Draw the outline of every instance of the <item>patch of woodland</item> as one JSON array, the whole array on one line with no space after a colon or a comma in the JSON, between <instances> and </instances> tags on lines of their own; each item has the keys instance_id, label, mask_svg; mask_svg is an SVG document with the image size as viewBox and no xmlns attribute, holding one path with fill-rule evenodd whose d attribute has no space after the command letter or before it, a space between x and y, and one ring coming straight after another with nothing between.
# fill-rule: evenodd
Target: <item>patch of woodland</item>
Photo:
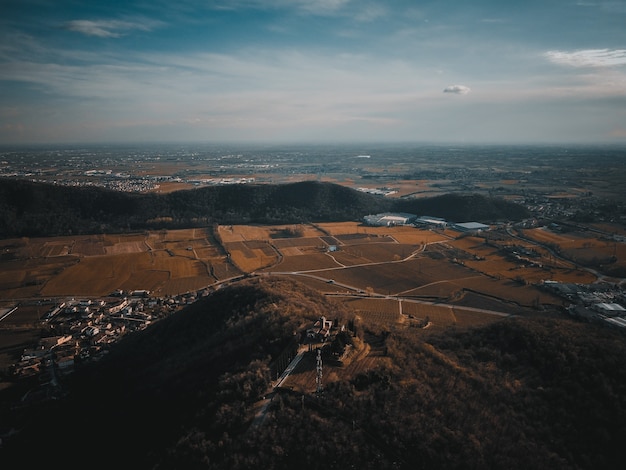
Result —
<instances>
[{"instance_id":1,"label":"patch of woodland","mask_svg":"<svg viewBox=\"0 0 626 470\"><path fill-rule=\"evenodd\" d=\"M571 320L531 318L508 318L480 328L452 328L436 331L412 329L392 331L355 323L350 312L297 282L268 277L243 281L217 291L181 311L121 340L101 362L83 366L64 384L68 396L33 409L25 427L0 450L0 457L22 462L25 467L58 456L66 467L117 465L155 469L344 468L502 468L605 469L622 468L626 452L626 345L624 335L617 331ZM274 395L263 424L251 427L256 402L268 393L274 360L294 345L294 338L321 315L359 330L340 335L329 347L336 355L362 340L389 360L353 375L341 377L341 368L334 368L335 381L325 380L322 394L299 394L284 389Z\"/></svg>"},{"instance_id":2,"label":"patch of woodland","mask_svg":"<svg viewBox=\"0 0 626 470\"><path fill-rule=\"evenodd\" d=\"M5 238L127 232L131 231L198 227L216 224L245 224L249 223L284 224L361 220L365 215L389 211L399 211L441 217L457 222L469 221L488 222L500 220L519 220L529 215L524 207L502 199L478 195L452 194L423 199L401 200L384 198L332 183L310 181L272 185L234 185L212 186L163 194L153 193L128 193L92 187L73 187L21 180L6 179L0 187L0 238Z\"/></svg>"},{"instance_id":3,"label":"patch of woodland","mask_svg":"<svg viewBox=\"0 0 626 470\"><path fill-rule=\"evenodd\" d=\"M457 223L476 221L484 223L491 223L499 221L518 221L530 216L528 209L521 205L501 198L475 194L450 193L428 198L402 199L395 204L395 210L409 213L439 217Z\"/></svg>"}]
</instances>

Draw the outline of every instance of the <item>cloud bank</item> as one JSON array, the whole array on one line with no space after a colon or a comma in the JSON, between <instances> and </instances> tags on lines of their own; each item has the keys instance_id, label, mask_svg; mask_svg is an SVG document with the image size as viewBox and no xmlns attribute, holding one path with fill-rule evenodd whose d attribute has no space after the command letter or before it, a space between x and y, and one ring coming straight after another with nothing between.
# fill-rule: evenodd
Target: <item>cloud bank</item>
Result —
<instances>
[{"instance_id":1,"label":"cloud bank","mask_svg":"<svg viewBox=\"0 0 626 470\"><path fill-rule=\"evenodd\" d=\"M626 65L626 49L589 49L570 52L556 50L546 52L545 57L552 62L556 64L577 67L606 67Z\"/></svg>"},{"instance_id":2,"label":"cloud bank","mask_svg":"<svg viewBox=\"0 0 626 470\"><path fill-rule=\"evenodd\" d=\"M134 30L145 31L149 31L155 28L160 23L152 20L148 21L134 21L112 20L74 20L65 24L66 29L84 34L88 36L92 36L106 38L118 38L129 32Z\"/></svg>"},{"instance_id":3,"label":"cloud bank","mask_svg":"<svg viewBox=\"0 0 626 470\"><path fill-rule=\"evenodd\" d=\"M453 85L446 87L443 91L444 93L461 94L467 94L472 90L468 87L463 85Z\"/></svg>"}]
</instances>

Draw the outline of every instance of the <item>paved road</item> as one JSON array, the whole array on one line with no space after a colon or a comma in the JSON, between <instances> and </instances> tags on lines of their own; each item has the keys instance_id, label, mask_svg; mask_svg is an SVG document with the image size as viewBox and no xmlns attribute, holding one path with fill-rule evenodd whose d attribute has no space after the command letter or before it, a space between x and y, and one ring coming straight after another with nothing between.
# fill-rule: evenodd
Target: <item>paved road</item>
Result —
<instances>
[{"instance_id":1,"label":"paved road","mask_svg":"<svg viewBox=\"0 0 626 470\"><path fill-rule=\"evenodd\" d=\"M306 345L301 345L298 350L299 351L273 385L273 390L255 405L256 410L255 417L250 425L250 429L254 429L262 424L266 416L267 410L276 393L276 388L280 387L288 377L295 369L303 357L308 348Z\"/></svg>"}]
</instances>

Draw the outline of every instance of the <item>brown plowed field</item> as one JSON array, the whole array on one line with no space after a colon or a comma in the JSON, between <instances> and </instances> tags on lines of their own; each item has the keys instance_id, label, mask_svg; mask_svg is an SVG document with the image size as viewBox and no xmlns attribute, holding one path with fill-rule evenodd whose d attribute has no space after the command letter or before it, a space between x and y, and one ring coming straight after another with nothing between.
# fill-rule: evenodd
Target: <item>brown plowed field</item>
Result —
<instances>
[{"instance_id":1,"label":"brown plowed field","mask_svg":"<svg viewBox=\"0 0 626 470\"><path fill-rule=\"evenodd\" d=\"M404 245L396 243L381 243L379 244L374 243L363 245L356 245L341 247L339 251L332 253L336 257L346 253L371 263L394 261L400 260L406 258L419 249L419 245Z\"/></svg>"},{"instance_id":2,"label":"brown plowed field","mask_svg":"<svg viewBox=\"0 0 626 470\"><path fill-rule=\"evenodd\" d=\"M296 256L286 256L278 265L271 268L271 271L279 271L283 272L316 270L323 269L336 268L341 266L330 256L324 253L317 253L315 254L304 254Z\"/></svg>"},{"instance_id":3,"label":"brown plowed field","mask_svg":"<svg viewBox=\"0 0 626 470\"><path fill-rule=\"evenodd\" d=\"M273 245L280 249L292 247L326 247L326 243L319 237L313 237L311 238L305 237L301 238L294 238L274 239L272 242Z\"/></svg>"},{"instance_id":4,"label":"brown plowed field","mask_svg":"<svg viewBox=\"0 0 626 470\"><path fill-rule=\"evenodd\" d=\"M545 248L527 241L511 237L504 231L492 232L491 240L450 231L444 233L409 227L368 227L356 222L309 225L259 226L220 226L218 230L223 246L217 244L205 229L165 230L134 234L61 237L46 239L20 239L0 241L0 299L64 295L101 296L117 289L147 289L159 293L174 294L208 286L220 280L259 270L267 273L312 271L323 280L296 278L325 293L351 291L342 284L362 291L460 303L476 306L484 305L509 311L518 307L533 308L540 304L561 306L561 300L533 286L544 280L583 283L593 282L596 278L590 271L572 268L574 263L560 259ZM582 234L562 234L543 229L525 230L525 235L560 248L563 254L588 262L613 256L617 258L615 265L626 262L626 244ZM525 259L515 257L510 253L519 246ZM337 245L337 251L326 252L328 244ZM421 309L412 316L420 319ZM446 310L440 317L451 316ZM380 310L366 308L370 313Z\"/></svg>"}]
</instances>

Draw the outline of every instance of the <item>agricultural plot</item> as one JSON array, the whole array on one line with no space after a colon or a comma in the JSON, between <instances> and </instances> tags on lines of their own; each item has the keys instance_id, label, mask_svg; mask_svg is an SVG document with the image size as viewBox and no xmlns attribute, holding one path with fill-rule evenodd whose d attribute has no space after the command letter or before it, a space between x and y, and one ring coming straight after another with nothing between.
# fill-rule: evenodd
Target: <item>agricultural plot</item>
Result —
<instances>
[{"instance_id":1,"label":"agricultural plot","mask_svg":"<svg viewBox=\"0 0 626 470\"><path fill-rule=\"evenodd\" d=\"M144 252L110 256L88 257L83 258L77 263L50 279L41 291L43 296L72 295L99 296L107 294L117 289L131 290L142 289L158 292L166 281L174 279L203 277L205 285L212 283L215 279L210 278L206 265L201 261L177 256L172 256L165 252L148 253Z\"/></svg>"},{"instance_id":2,"label":"agricultural plot","mask_svg":"<svg viewBox=\"0 0 626 470\"><path fill-rule=\"evenodd\" d=\"M368 228L364 226L358 222L337 222L335 223L321 223L315 224L325 233L331 236L335 236L345 234L353 234L361 232L366 234Z\"/></svg>"},{"instance_id":3,"label":"agricultural plot","mask_svg":"<svg viewBox=\"0 0 626 470\"><path fill-rule=\"evenodd\" d=\"M68 255L71 249L71 246L64 242L50 242L42 244L40 251L42 257L46 257L63 256Z\"/></svg>"},{"instance_id":4,"label":"agricultural plot","mask_svg":"<svg viewBox=\"0 0 626 470\"><path fill-rule=\"evenodd\" d=\"M422 229L403 227L396 227L394 228L390 228L391 231L389 235L395 239L399 243L413 245L422 245L449 240L449 238L438 232ZM403 229L405 230L398 230Z\"/></svg>"},{"instance_id":5,"label":"agricultural plot","mask_svg":"<svg viewBox=\"0 0 626 470\"><path fill-rule=\"evenodd\" d=\"M78 256L100 256L106 254L106 251L101 237L86 237L88 238L77 239L74 243L71 248L71 254Z\"/></svg>"},{"instance_id":6,"label":"agricultural plot","mask_svg":"<svg viewBox=\"0 0 626 470\"><path fill-rule=\"evenodd\" d=\"M274 239L272 242L273 245L282 250L282 249L294 247L309 247L324 248L328 245L319 237L300 237L296 238L292 238Z\"/></svg>"},{"instance_id":7,"label":"agricultural plot","mask_svg":"<svg viewBox=\"0 0 626 470\"><path fill-rule=\"evenodd\" d=\"M599 237L593 233L569 233L565 234L555 233L545 228L537 228L523 231L525 236L541 243L551 244L559 247L562 256L575 262L585 265L597 266L602 264L606 265L610 264L616 267L626 268L626 244L612 239Z\"/></svg>"},{"instance_id":8,"label":"agricultural plot","mask_svg":"<svg viewBox=\"0 0 626 470\"><path fill-rule=\"evenodd\" d=\"M255 240L270 240L289 239L293 237L287 234L298 234L298 238L314 238L324 235L324 233L311 225L305 224L298 224L294 225L263 226L249 225L226 225L218 227L218 231L223 243L236 242Z\"/></svg>"},{"instance_id":9,"label":"agricultural plot","mask_svg":"<svg viewBox=\"0 0 626 470\"><path fill-rule=\"evenodd\" d=\"M268 242L258 241L224 243L224 247L230 254L231 261L243 272L251 272L274 265L278 260L278 255Z\"/></svg>"},{"instance_id":10,"label":"agricultural plot","mask_svg":"<svg viewBox=\"0 0 626 470\"><path fill-rule=\"evenodd\" d=\"M379 327L386 326L390 327L394 326L415 327L423 328L426 324L430 323L429 327L434 326L443 327L455 324L461 326L476 326L499 320L504 317L496 315L474 311L451 305L440 305L429 303L404 300L400 304L397 300L385 299L371 299L363 298L346 300L346 304L357 312L364 325L375 325Z\"/></svg>"},{"instance_id":11,"label":"agricultural plot","mask_svg":"<svg viewBox=\"0 0 626 470\"><path fill-rule=\"evenodd\" d=\"M593 241L588 241L578 246L562 250L562 255L580 264L587 265L614 264L621 266L626 266L626 244L622 243L595 240Z\"/></svg>"},{"instance_id":12,"label":"agricultural plot","mask_svg":"<svg viewBox=\"0 0 626 470\"><path fill-rule=\"evenodd\" d=\"M542 243L551 243L559 246L563 248L573 246L583 242L586 239L573 233L563 234L558 234L543 227L539 227L541 228L525 229L522 234L527 238L538 241Z\"/></svg>"},{"instance_id":13,"label":"agricultural plot","mask_svg":"<svg viewBox=\"0 0 626 470\"><path fill-rule=\"evenodd\" d=\"M425 258L420 258L402 262L348 268L337 270L333 272L334 279L345 284L359 287L363 289L370 288L377 293L388 294L395 294L401 292L406 292L426 284L444 279L459 279L471 275L465 268L447 262L435 261Z\"/></svg>"},{"instance_id":14,"label":"agricultural plot","mask_svg":"<svg viewBox=\"0 0 626 470\"><path fill-rule=\"evenodd\" d=\"M595 224L590 224L595 228L610 234L626 236L626 228L616 224L604 223L599 223Z\"/></svg>"},{"instance_id":15,"label":"agricultural plot","mask_svg":"<svg viewBox=\"0 0 626 470\"><path fill-rule=\"evenodd\" d=\"M148 247L143 240L135 240L133 241L129 241L117 243L113 245L105 247L105 251L107 255L115 255L126 254L139 253L148 251Z\"/></svg>"},{"instance_id":16,"label":"agricultural plot","mask_svg":"<svg viewBox=\"0 0 626 470\"><path fill-rule=\"evenodd\" d=\"M458 320L454 313L454 309L450 306L426 304L417 304L417 312L413 315L423 322L430 322L431 325L443 327L459 323ZM403 306L403 309L408 308L408 306Z\"/></svg>"},{"instance_id":17,"label":"agricultural plot","mask_svg":"<svg viewBox=\"0 0 626 470\"><path fill-rule=\"evenodd\" d=\"M159 252L152 255L150 265L145 268L154 271L163 271L168 272L170 278L179 278L201 276L208 276L208 273L206 264L199 260L178 256L173 256L163 252Z\"/></svg>"},{"instance_id":18,"label":"agricultural plot","mask_svg":"<svg viewBox=\"0 0 626 470\"><path fill-rule=\"evenodd\" d=\"M152 268L150 262L152 257L147 253L137 253L124 255L81 258L80 262L66 269L58 275L51 278L41 290L41 294L45 296L64 296L68 295L99 296L105 295L121 287L130 277L134 272Z\"/></svg>"},{"instance_id":19,"label":"agricultural plot","mask_svg":"<svg viewBox=\"0 0 626 470\"><path fill-rule=\"evenodd\" d=\"M327 281L304 275L286 275L286 277L290 278L315 290L325 293L330 294L345 293L346 289L342 287L335 284L329 283Z\"/></svg>"},{"instance_id":20,"label":"agricultural plot","mask_svg":"<svg viewBox=\"0 0 626 470\"><path fill-rule=\"evenodd\" d=\"M462 296L457 299L453 300L453 302L456 306L463 307L470 307L476 309L483 309L488 311L499 312L506 314L527 314L530 308L521 306L513 301L509 301L480 294L480 293L468 291L464 291Z\"/></svg>"},{"instance_id":21,"label":"agricultural plot","mask_svg":"<svg viewBox=\"0 0 626 470\"><path fill-rule=\"evenodd\" d=\"M364 325L376 325L379 327L385 326L390 327L400 325L403 321L403 317L398 312L392 313L383 311L371 310L358 310L355 314L360 318Z\"/></svg>"},{"instance_id":22,"label":"agricultural plot","mask_svg":"<svg viewBox=\"0 0 626 470\"><path fill-rule=\"evenodd\" d=\"M0 248L4 256L8 256L12 259L27 259L58 256L65 256L71 253L73 247L77 241L76 237L35 238L25 238L4 240L0 242Z\"/></svg>"},{"instance_id":23,"label":"agricultural plot","mask_svg":"<svg viewBox=\"0 0 626 470\"><path fill-rule=\"evenodd\" d=\"M206 246L194 247L193 252L197 257L198 259L209 260L213 261L214 260L225 259L226 257L219 248L207 244Z\"/></svg>"},{"instance_id":24,"label":"agricultural plot","mask_svg":"<svg viewBox=\"0 0 626 470\"><path fill-rule=\"evenodd\" d=\"M139 270L131 273L126 280L120 284L119 288L126 291L139 290L148 290L152 292L161 292L163 287L166 283L171 282L170 275L167 271L161 270ZM205 286L207 281L205 276Z\"/></svg>"},{"instance_id":25,"label":"agricultural plot","mask_svg":"<svg viewBox=\"0 0 626 470\"><path fill-rule=\"evenodd\" d=\"M404 296L425 299L438 299L443 300L451 298L458 294L461 289L458 283L446 280L441 280L428 283L412 289L398 293Z\"/></svg>"},{"instance_id":26,"label":"agricultural plot","mask_svg":"<svg viewBox=\"0 0 626 470\"><path fill-rule=\"evenodd\" d=\"M532 285L525 285L507 279L499 280L483 277L481 278L467 279L463 281L463 288L486 296L498 299L506 299L507 302L514 303L524 307L533 308L539 305L544 304L561 305L561 299Z\"/></svg>"},{"instance_id":27,"label":"agricultural plot","mask_svg":"<svg viewBox=\"0 0 626 470\"><path fill-rule=\"evenodd\" d=\"M313 224L294 224L296 225L274 226L271 227L269 233L269 237L273 239L291 238L294 233L298 234L298 238L316 238L324 235L324 232L322 231Z\"/></svg>"},{"instance_id":28,"label":"agricultural plot","mask_svg":"<svg viewBox=\"0 0 626 470\"><path fill-rule=\"evenodd\" d=\"M321 236L323 237L318 237L328 246L333 245L335 246L340 244L339 240L336 238L332 236Z\"/></svg>"},{"instance_id":29,"label":"agricultural plot","mask_svg":"<svg viewBox=\"0 0 626 470\"><path fill-rule=\"evenodd\" d=\"M297 272L316 271L321 280L297 277L323 292L343 292L345 288L335 284L344 284L360 290L425 299L484 303L483 298L506 299L511 304L526 308L558 302L552 296L529 285L549 279L564 282L593 282L596 278L588 271L572 269L573 263L561 260L542 247L498 233L499 238L488 243L483 238L462 235L450 230L447 234L409 227L368 227L356 222L312 225L258 226L219 226L218 230L223 246L212 244L212 235L204 229L167 230L127 235L103 235L11 240L0 242L4 254L0 263L0 298L64 295L105 295L116 289L147 289L157 293L175 294L201 288L221 280L260 270L267 272ZM619 263L626 259L626 244L574 235L557 234L544 229L533 229L525 232L541 242L559 246L563 252L579 259L614 256ZM509 252L518 247L529 252L528 259L515 258ZM337 251L327 251L329 245L337 245Z\"/></svg>"},{"instance_id":30,"label":"agricultural plot","mask_svg":"<svg viewBox=\"0 0 626 470\"><path fill-rule=\"evenodd\" d=\"M212 283L213 279L209 279L205 276L198 276L196 277L189 277L165 280L162 284L159 291L160 295L175 295L190 292L197 291Z\"/></svg>"},{"instance_id":31,"label":"agricultural plot","mask_svg":"<svg viewBox=\"0 0 626 470\"><path fill-rule=\"evenodd\" d=\"M361 297L347 299L343 302L353 309L359 311L379 312L383 315L387 315L391 318L398 320L400 313L400 309L399 302L394 299Z\"/></svg>"},{"instance_id":32,"label":"agricultural plot","mask_svg":"<svg viewBox=\"0 0 626 470\"><path fill-rule=\"evenodd\" d=\"M329 253L328 256L333 258L340 266L355 266L372 263L368 258L360 256L360 252L357 250L352 251L344 250L340 250L340 251Z\"/></svg>"},{"instance_id":33,"label":"agricultural plot","mask_svg":"<svg viewBox=\"0 0 626 470\"><path fill-rule=\"evenodd\" d=\"M242 272L225 259L212 259L207 262L208 269L210 274L214 280L218 281L227 279L238 276L242 274Z\"/></svg>"},{"instance_id":34,"label":"agricultural plot","mask_svg":"<svg viewBox=\"0 0 626 470\"><path fill-rule=\"evenodd\" d=\"M420 249L418 245L406 245L395 243L382 243L378 244L355 245L341 248L332 255L335 256L347 253L367 262L377 263L380 262L397 261L406 258Z\"/></svg>"},{"instance_id":35,"label":"agricultural plot","mask_svg":"<svg viewBox=\"0 0 626 470\"><path fill-rule=\"evenodd\" d=\"M49 258L36 258L23 261L0 262L0 298L8 299L17 298L27 298L38 294L41 288L45 285L48 280L64 270L74 265L77 261L76 257L66 256L60 256Z\"/></svg>"},{"instance_id":36,"label":"agricultural plot","mask_svg":"<svg viewBox=\"0 0 626 470\"><path fill-rule=\"evenodd\" d=\"M295 256L284 256L281 262L277 265L268 270L271 271L290 272L295 271L308 271L330 269L341 267L341 265L335 261L332 257L325 253L313 253L311 254L299 254Z\"/></svg>"},{"instance_id":37,"label":"agricultural plot","mask_svg":"<svg viewBox=\"0 0 626 470\"><path fill-rule=\"evenodd\" d=\"M591 282L595 281L595 276L589 272L575 269L575 265L571 262L556 257L545 248L517 239L501 240L487 244L481 238L473 237L463 237L456 240L448 242L449 245L464 252L462 262L467 266L490 277L501 279L510 279L517 282L530 283L539 283L545 280L553 280L561 282Z\"/></svg>"},{"instance_id":38,"label":"agricultural plot","mask_svg":"<svg viewBox=\"0 0 626 470\"><path fill-rule=\"evenodd\" d=\"M341 245L357 245L369 243L393 243L396 241L387 234L383 235L362 233L356 233L352 234L335 235L335 238L339 241Z\"/></svg>"}]
</instances>

